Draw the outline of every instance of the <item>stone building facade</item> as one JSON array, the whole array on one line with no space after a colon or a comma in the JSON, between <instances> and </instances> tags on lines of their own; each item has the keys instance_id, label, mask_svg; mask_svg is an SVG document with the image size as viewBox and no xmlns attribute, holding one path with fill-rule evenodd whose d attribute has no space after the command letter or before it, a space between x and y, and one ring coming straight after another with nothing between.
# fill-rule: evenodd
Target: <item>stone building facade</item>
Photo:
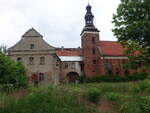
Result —
<instances>
[{"instance_id":1,"label":"stone building facade","mask_svg":"<svg viewBox=\"0 0 150 113\"><path fill-rule=\"evenodd\" d=\"M18 62L22 62L25 67L26 67L27 73L28 78L30 82L36 85L37 84L45 85L51 83L57 84L61 82L63 83L70 82L77 82L78 77L82 75L84 75L87 77L92 77L98 75L112 74L117 75L122 75L122 77L125 73L129 73L131 71L123 69L123 65L128 59L124 53L124 49L121 45L120 43L113 41L100 41L99 30L94 26L93 21L94 17L91 11L91 7L89 4L86 8L87 11L85 17L85 26L82 31L81 34L81 48L56 48L50 45L46 42L44 40L42 35L33 28L28 30L22 37L20 41L8 50L8 54L14 61Z\"/></svg>"}]
</instances>

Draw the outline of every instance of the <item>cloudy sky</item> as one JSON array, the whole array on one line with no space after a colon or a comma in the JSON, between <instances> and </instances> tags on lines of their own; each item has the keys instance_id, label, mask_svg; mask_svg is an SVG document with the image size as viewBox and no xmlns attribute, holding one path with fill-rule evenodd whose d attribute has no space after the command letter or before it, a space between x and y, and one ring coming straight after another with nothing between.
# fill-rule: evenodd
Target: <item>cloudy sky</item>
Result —
<instances>
[{"instance_id":1,"label":"cloudy sky","mask_svg":"<svg viewBox=\"0 0 150 113\"><path fill-rule=\"evenodd\" d=\"M86 12L85 8L88 2L88 0L0 0L0 45L4 44L5 45L9 47L13 45L18 41L20 40L22 35L29 29L33 27L43 35L45 40L51 45L55 47L62 47L60 46L69 47L76 47L80 46L80 33L84 26L84 17ZM94 19L94 23L97 28L101 31L100 34L100 39L103 40L116 40L116 39L111 31L113 27L112 22L111 24L112 18L112 14L116 12L116 9L120 2L120 0L90 0L90 4L92 5L92 11L95 17Z\"/></svg>"}]
</instances>

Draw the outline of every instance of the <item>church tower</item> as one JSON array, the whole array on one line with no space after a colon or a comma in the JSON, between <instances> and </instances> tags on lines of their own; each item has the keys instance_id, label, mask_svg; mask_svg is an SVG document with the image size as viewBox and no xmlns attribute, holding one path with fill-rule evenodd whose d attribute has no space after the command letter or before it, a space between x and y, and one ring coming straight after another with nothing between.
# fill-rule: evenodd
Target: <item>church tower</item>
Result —
<instances>
[{"instance_id":1,"label":"church tower","mask_svg":"<svg viewBox=\"0 0 150 113\"><path fill-rule=\"evenodd\" d=\"M84 16L85 22L85 26L82 31L81 34L82 50L84 66L84 73L86 77L90 77L88 78L95 76L93 75L98 75L103 74L103 72L101 68L102 66L101 67L100 55L98 47L99 43L99 31L94 25L93 21L94 17L91 11L92 7L88 4L86 8L87 11L85 17Z\"/></svg>"}]
</instances>

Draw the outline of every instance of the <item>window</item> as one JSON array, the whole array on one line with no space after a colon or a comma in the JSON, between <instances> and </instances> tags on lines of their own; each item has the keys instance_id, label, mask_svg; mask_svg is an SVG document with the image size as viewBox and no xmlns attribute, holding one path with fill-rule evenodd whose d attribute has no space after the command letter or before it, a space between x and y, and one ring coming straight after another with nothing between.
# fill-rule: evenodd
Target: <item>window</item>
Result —
<instances>
[{"instance_id":1,"label":"window","mask_svg":"<svg viewBox=\"0 0 150 113\"><path fill-rule=\"evenodd\" d=\"M112 72L111 65L111 61L107 59L104 59L104 66L106 74L112 75L113 73Z\"/></svg>"},{"instance_id":2,"label":"window","mask_svg":"<svg viewBox=\"0 0 150 113\"><path fill-rule=\"evenodd\" d=\"M59 67L59 60L56 60L56 69L60 68Z\"/></svg>"},{"instance_id":3,"label":"window","mask_svg":"<svg viewBox=\"0 0 150 113\"><path fill-rule=\"evenodd\" d=\"M33 65L34 63L34 58L33 57L29 57L29 65Z\"/></svg>"},{"instance_id":4,"label":"window","mask_svg":"<svg viewBox=\"0 0 150 113\"><path fill-rule=\"evenodd\" d=\"M119 69L120 68L116 68L116 75L119 75L120 74Z\"/></svg>"},{"instance_id":5,"label":"window","mask_svg":"<svg viewBox=\"0 0 150 113\"><path fill-rule=\"evenodd\" d=\"M17 60L17 62L22 62L22 58L20 57L18 57Z\"/></svg>"},{"instance_id":6,"label":"window","mask_svg":"<svg viewBox=\"0 0 150 113\"><path fill-rule=\"evenodd\" d=\"M30 49L34 49L34 44L30 44Z\"/></svg>"},{"instance_id":7,"label":"window","mask_svg":"<svg viewBox=\"0 0 150 113\"><path fill-rule=\"evenodd\" d=\"M44 73L39 73L39 81L43 81L44 79Z\"/></svg>"},{"instance_id":8,"label":"window","mask_svg":"<svg viewBox=\"0 0 150 113\"><path fill-rule=\"evenodd\" d=\"M68 69L68 65L67 61L64 65L65 70L67 67Z\"/></svg>"},{"instance_id":9,"label":"window","mask_svg":"<svg viewBox=\"0 0 150 113\"><path fill-rule=\"evenodd\" d=\"M96 60L93 60L93 64L96 64Z\"/></svg>"},{"instance_id":10,"label":"window","mask_svg":"<svg viewBox=\"0 0 150 113\"><path fill-rule=\"evenodd\" d=\"M44 65L45 63L45 57L40 57L40 65Z\"/></svg>"},{"instance_id":11,"label":"window","mask_svg":"<svg viewBox=\"0 0 150 113\"><path fill-rule=\"evenodd\" d=\"M93 48L92 51L93 55L95 55L95 48Z\"/></svg>"},{"instance_id":12,"label":"window","mask_svg":"<svg viewBox=\"0 0 150 113\"><path fill-rule=\"evenodd\" d=\"M95 37L92 37L92 43L95 44Z\"/></svg>"},{"instance_id":13,"label":"window","mask_svg":"<svg viewBox=\"0 0 150 113\"><path fill-rule=\"evenodd\" d=\"M73 61L71 64L71 69L75 69L75 63Z\"/></svg>"}]
</instances>

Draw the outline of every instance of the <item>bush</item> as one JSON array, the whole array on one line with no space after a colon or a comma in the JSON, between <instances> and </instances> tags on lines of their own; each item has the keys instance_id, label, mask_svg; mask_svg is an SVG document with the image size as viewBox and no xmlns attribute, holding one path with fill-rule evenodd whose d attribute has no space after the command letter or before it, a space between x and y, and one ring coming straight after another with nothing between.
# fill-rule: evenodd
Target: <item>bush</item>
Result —
<instances>
[{"instance_id":1,"label":"bush","mask_svg":"<svg viewBox=\"0 0 150 113\"><path fill-rule=\"evenodd\" d=\"M121 105L119 112L122 113L141 113L140 109L137 103L135 102L125 102L125 103Z\"/></svg>"},{"instance_id":2,"label":"bush","mask_svg":"<svg viewBox=\"0 0 150 113\"><path fill-rule=\"evenodd\" d=\"M84 75L80 75L82 76L79 76L79 83L83 83L87 82L87 80L85 76Z\"/></svg>"},{"instance_id":3,"label":"bush","mask_svg":"<svg viewBox=\"0 0 150 113\"><path fill-rule=\"evenodd\" d=\"M150 82L148 81L142 81L139 83L139 87L140 91L147 91L150 90ZM150 92L150 91L149 91L149 92Z\"/></svg>"},{"instance_id":4,"label":"bush","mask_svg":"<svg viewBox=\"0 0 150 113\"><path fill-rule=\"evenodd\" d=\"M97 76L87 79L87 82L91 82L89 83L94 82L117 82L121 81L122 78L120 76L110 75L99 75L101 76Z\"/></svg>"},{"instance_id":5,"label":"bush","mask_svg":"<svg viewBox=\"0 0 150 113\"><path fill-rule=\"evenodd\" d=\"M101 93L98 89L94 88L93 89L89 89L88 94L88 99L89 101L94 103L98 103L101 97Z\"/></svg>"},{"instance_id":6,"label":"bush","mask_svg":"<svg viewBox=\"0 0 150 113\"><path fill-rule=\"evenodd\" d=\"M141 73L136 73L129 75L125 76L125 81L130 81L143 80L147 78L148 77L148 73L144 72L139 72Z\"/></svg>"},{"instance_id":7,"label":"bush","mask_svg":"<svg viewBox=\"0 0 150 113\"><path fill-rule=\"evenodd\" d=\"M14 84L3 84L1 85L0 86L0 92L4 92L8 93L12 92L14 88L13 85Z\"/></svg>"},{"instance_id":8,"label":"bush","mask_svg":"<svg viewBox=\"0 0 150 113\"><path fill-rule=\"evenodd\" d=\"M120 100L121 96L119 93L112 92L108 92L106 95L106 98L111 101L116 101Z\"/></svg>"},{"instance_id":9,"label":"bush","mask_svg":"<svg viewBox=\"0 0 150 113\"><path fill-rule=\"evenodd\" d=\"M118 75L103 75L95 76L91 78L86 78L88 79L84 78L84 80L89 83L98 82L125 82L132 81L143 80L147 78L148 74L148 73L143 72L141 73L136 73L129 75L125 75L127 76L122 77Z\"/></svg>"},{"instance_id":10,"label":"bush","mask_svg":"<svg viewBox=\"0 0 150 113\"><path fill-rule=\"evenodd\" d=\"M0 54L0 85L1 83L4 88L6 84L7 87L10 83L14 88L23 88L27 87L28 82L27 80L25 67L20 63L16 63L13 61L8 57L3 54Z\"/></svg>"},{"instance_id":11,"label":"bush","mask_svg":"<svg viewBox=\"0 0 150 113\"><path fill-rule=\"evenodd\" d=\"M143 113L150 113L150 96L143 96L145 97L141 97L139 104L140 108L142 112Z\"/></svg>"}]
</instances>

